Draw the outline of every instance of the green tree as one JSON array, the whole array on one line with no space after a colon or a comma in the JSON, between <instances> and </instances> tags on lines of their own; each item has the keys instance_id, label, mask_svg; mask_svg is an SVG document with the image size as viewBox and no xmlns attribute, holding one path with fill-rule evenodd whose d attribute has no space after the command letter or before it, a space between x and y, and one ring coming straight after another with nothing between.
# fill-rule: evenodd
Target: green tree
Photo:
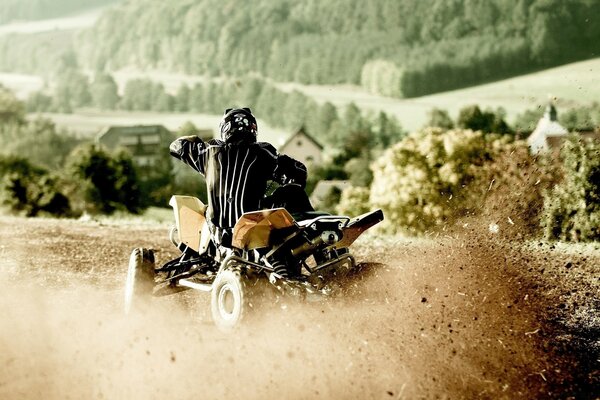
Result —
<instances>
[{"instance_id":1,"label":"green tree","mask_svg":"<svg viewBox=\"0 0 600 400\"><path fill-rule=\"evenodd\" d=\"M0 152L7 155L16 154L26 158L35 164L45 167L52 170L56 170L62 167L67 156L70 152L79 142L73 135L67 132L58 130L53 122L47 119L42 118L38 118L21 125L0 125L0 144L2 145Z\"/></svg>"},{"instance_id":2,"label":"green tree","mask_svg":"<svg viewBox=\"0 0 600 400\"><path fill-rule=\"evenodd\" d=\"M337 108L332 104L330 102L326 102L318 109L317 114L315 119L311 118L312 121L315 121L315 126L311 127L311 132L315 132L315 135L322 138L326 136L326 133L330 131L331 126L338 118Z\"/></svg>"},{"instance_id":3,"label":"green tree","mask_svg":"<svg viewBox=\"0 0 600 400\"><path fill-rule=\"evenodd\" d=\"M126 83L120 105L122 109L135 111L142 110L151 110L153 105L152 103L153 99L153 84L150 80L144 79L133 79Z\"/></svg>"},{"instance_id":4,"label":"green tree","mask_svg":"<svg viewBox=\"0 0 600 400\"><path fill-rule=\"evenodd\" d=\"M104 110L115 110L120 99L118 93L118 87L114 79L110 74L102 73L101 72L96 74L91 86L92 103L97 107Z\"/></svg>"},{"instance_id":5,"label":"green tree","mask_svg":"<svg viewBox=\"0 0 600 400\"><path fill-rule=\"evenodd\" d=\"M361 156L350 159L344 166L344 170L349 177L350 183L355 187L363 187L368 188L373 180L373 175L371 170L370 165L372 161L368 152L361 154Z\"/></svg>"},{"instance_id":6,"label":"green tree","mask_svg":"<svg viewBox=\"0 0 600 400\"><path fill-rule=\"evenodd\" d=\"M403 70L393 63L393 62L385 60L376 60L367 62L362 69L361 78L361 86L373 93L394 97L401 97L403 96L401 83L403 78Z\"/></svg>"},{"instance_id":7,"label":"green tree","mask_svg":"<svg viewBox=\"0 0 600 400\"><path fill-rule=\"evenodd\" d=\"M33 165L26 159L14 156L0 157L0 203L15 212L24 214L30 217L46 214L58 216L69 215L70 209L69 199L59 190L59 180L44 169Z\"/></svg>"},{"instance_id":8,"label":"green tree","mask_svg":"<svg viewBox=\"0 0 600 400\"><path fill-rule=\"evenodd\" d=\"M522 113L518 114L513 125L518 132L527 132L531 133L535 128L538 122L542 117L544 113L544 109L540 106L536 107L538 108L526 110Z\"/></svg>"},{"instance_id":9,"label":"green tree","mask_svg":"<svg viewBox=\"0 0 600 400\"><path fill-rule=\"evenodd\" d=\"M402 139L406 134L396 119L383 112L379 112L371 123L369 129L371 132L371 142L374 144L370 147L377 149L386 149L391 145Z\"/></svg>"},{"instance_id":10,"label":"green tree","mask_svg":"<svg viewBox=\"0 0 600 400\"><path fill-rule=\"evenodd\" d=\"M438 127L444 129L454 129L454 123L446 110L441 109L433 107L428 113L427 121L425 127Z\"/></svg>"},{"instance_id":11,"label":"green tree","mask_svg":"<svg viewBox=\"0 0 600 400\"><path fill-rule=\"evenodd\" d=\"M190 103L192 91L186 84L182 84L179 88L175 96L174 101L174 110L180 112L185 112L190 111L191 108Z\"/></svg>"},{"instance_id":12,"label":"green tree","mask_svg":"<svg viewBox=\"0 0 600 400\"><path fill-rule=\"evenodd\" d=\"M13 123L20 124L24 122L25 118L25 108L24 103L19 100L16 97L12 92L0 85L0 123L2 124Z\"/></svg>"},{"instance_id":13,"label":"green tree","mask_svg":"<svg viewBox=\"0 0 600 400\"><path fill-rule=\"evenodd\" d=\"M53 101L52 97L47 95L42 92L32 92L28 97L26 103L26 110L29 112L47 112L51 110Z\"/></svg>"},{"instance_id":14,"label":"green tree","mask_svg":"<svg viewBox=\"0 0 600 400\"><path fill-rule=\"evenodd\" d=\"M542 222L546 238L551 240L580 241L589 241L600 240L600 146L597 142L581 140L574 134L565 144L561 151L563 180L545 195Z\"/></svg>"},{"instance_id":15,"label":"green tree","mask_svg":"<svg viewBox=\"0 0 600 400\"><path fill-rule=\"evenodd\" d=\"M506 134L513 132L504 119L504 111L501 109L495 112L490 110L481 111L477 105L473 105L471 106L466 106L459 111L457 122L458 127L465 129L480 130L485 133L493 133Z\"/></svg>"},{"instance_id":16,"label":"green tree","mask_svg":"<svg viewBox=\"0 0 600 400\"><path fill-rule=\"evenodd\" d=\"M87 144L76 148L68 158L66 169L73 178L73 185L70 190L69 196L73 201L73 207L80 212L84 211L94 214L100 213L109 214L117 210L125 210L136 214L142 210L142 202L137 175L131 158L126 153L121 152L114 156L94 144Z\"/></svg>"},{"instance_id":17,"label":"green tree","mask_svg":"<svg viewBox=\"0 0 600 400\"><path fill-rule=\"evenodd\" d=\"M86 76L74 70L68 70L59 76L56 88L54 94L54 107L57 111L62 112L71 113L75 108L87 106L91 104L92 98L89 89L89 83Z\"/></svg>"}]
</instances>

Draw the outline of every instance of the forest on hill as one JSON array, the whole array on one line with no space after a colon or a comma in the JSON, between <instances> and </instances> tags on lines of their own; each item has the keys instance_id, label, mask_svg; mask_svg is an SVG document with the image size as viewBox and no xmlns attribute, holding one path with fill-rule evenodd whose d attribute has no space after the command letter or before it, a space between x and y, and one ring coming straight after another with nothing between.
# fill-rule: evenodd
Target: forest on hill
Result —
<instances>
[{"instance_id":1,"label":"forest on hill","mask_svg":"<svg viewBox=\"0 0 600 400\"><path fill-rule=\"evenodd\" d=\"M56 17L94 7L114 3L119 0L2 0L0 3L0 24L13 21L26 20L36 20Z\"/></svg>"},{"instance_id":2,"label":"forest on hill","mask_svg":"<svg viewBox=\"0 0 600 400\"><path fill-rule=\"evenodd\" d=\"M325 2L314 0L256 0L244 2L213 0L130 0L106 11L97 24L78 39L76 49L82 64L93 69L116 69L129 66L215 76L234 76L254 72L278 81L293 81L309 84L359 84L372 92L397 97L412 97L500 79L597 55L600 48L600 24L595 20L600 13L600 2L592 0L436 0L374 0L366 3L358 0L333 0Z\"/></svg>"}]
</instances>

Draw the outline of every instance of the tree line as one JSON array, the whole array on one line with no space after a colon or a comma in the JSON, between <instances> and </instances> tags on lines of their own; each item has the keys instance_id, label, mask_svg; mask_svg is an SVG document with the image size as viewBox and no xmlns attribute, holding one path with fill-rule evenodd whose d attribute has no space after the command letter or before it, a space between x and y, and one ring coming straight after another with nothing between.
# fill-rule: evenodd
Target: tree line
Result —
<instances>
[{"instance_id":1,"label":"tree line","mask_svg":"<svg viewBox=\"0 0 600 400\"><path fill-rule=\"evenodd\" d=\"M587 0L562 1L558 0L430 0L375 0L366 4L358 0L337 0L321 2L315 0L281 1L258 0L243 3L212 0L158 2L131 0L106 13L95 27L78 40L77 50L87 67L112 69L131 65L185 72L189 74L239 76L253 71L279 81L293 81L310 84L362 84L365 88L386 95L401 97L417 96L498 79L597 55L600 48L600 27L589 16L600 15L600 2Z\"/></svg>"},{"instance_id":2,"label":"tree line","mask_svg":"<svg viewBox=\"0 0 600 400\"><path fill-rule=\"evenodd\" d=\"M243 76L253 72L277 81L293 81L306 84L355 84L375 93L396 97L411 97L483 83L596 56L600 49L600 26L589 16L600 15L600 3L592 0L429 0L374 0L367 5L357 0L336 0L321 2L313 0L291 1L256 0L242 3L213 0L177 0L169 2L130 0L105 11L95 26L79 35L64 31L25 35L15 34L0 37L0 68L5 71L37 73L47 76L60 69L61 57L74 53L81 62L81 68L108 72L125 66L136 66L142 69L158 69L207 76Z\"/></svg>"},{"instance_id":3,"label":"tree line","mask_svg":"<svg viewBox=\"0 0 600 400\"><path fill-rule=\"evenodd\" d=\"M175 94L167 93L163 85L148 79L134 79L127 82L121 96L112 75L105 73L98 73L91 79L74 68L66 68L61 74L54 89L49 92L44 91L32 93L27 101L27 111L32 112L72 112L75 108L92 107L108 110L120 109L134 111L179 112L192 112L221 115L226 107L236 105L250 107L259 118L267 122L270 126L291 131L303 128L323 144L336 148L340 148L350 132L359 129L367 132L374 146L385 146L398 140L404 133L398 121L384 112L370 114L364 113L354 103L341 112L331 103L320 104L308 96L298 91L289 92L278 89L275 85L260 77L251 75L237 79L209 80L190 86L183 83Z\"/></svg>"}]
</instances>

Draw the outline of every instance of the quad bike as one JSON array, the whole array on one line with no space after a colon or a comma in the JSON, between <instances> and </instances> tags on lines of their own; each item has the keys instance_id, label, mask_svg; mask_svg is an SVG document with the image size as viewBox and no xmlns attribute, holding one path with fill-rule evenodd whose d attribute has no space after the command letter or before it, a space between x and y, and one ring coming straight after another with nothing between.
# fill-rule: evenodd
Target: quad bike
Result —
<instances>
[{"instance_id":1,"label":"quad bike","mask_svg":"<svg viewBox=\"0 0 600 400\"><path fill-rule=\"evenodd\" d=\"M251 311L253 289L262 284L271 285L284 294L303 296L307 294L328 296L335 280L355 267L355 261L348 248L363 232L383 220L383 212L378 210L353 218L312 211L292 214L284 208L275 208L245 213L237 222L233 230L232 248L225 251L216 247L212 241L205 215L207 207L196 197L175 195L169 201L174 211L176 225L169 232L170 241L182 252L180 256L156 269L153 250L136 247L131 254L125 289L125 308L127 312L145 297L158 296L189 289L211 293L211 312L214 323L222 330L231 330Z\"/></svg>"}]
</instances>

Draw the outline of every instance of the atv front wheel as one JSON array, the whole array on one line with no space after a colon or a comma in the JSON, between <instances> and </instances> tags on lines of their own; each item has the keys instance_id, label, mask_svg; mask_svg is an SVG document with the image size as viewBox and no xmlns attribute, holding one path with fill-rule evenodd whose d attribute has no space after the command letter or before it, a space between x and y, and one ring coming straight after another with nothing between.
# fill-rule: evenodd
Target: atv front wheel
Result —
<instances>
[{"instance_id":1,"label":"atv front wheel","mask_svg":"<svg viewBox=\"0 0 600 400\"><path fill-rule=\"evenodd\" d=\"M151 297L154 285L155 271L155 260L153 250L142 248L137 248L132 251L130 258L125 288L125 297L124 308L126 315L134 308L139 307L141 303L146 301Z\"/></svg>"},{"instance_id":2,"label":"atv front wheel","mask_svg":"<svg viewBox=\"0 0 600 400\"><path fill-rule=\"evenodd\" d=\"M246 279L239 269L227 269L220 272L216 278L211 293L211 308L212 318L216 326L223 331L230 331L237 327L240 322L250 310L251 306L248 301L249 295L246 283Z\"/></svg>"}]
</instances>

